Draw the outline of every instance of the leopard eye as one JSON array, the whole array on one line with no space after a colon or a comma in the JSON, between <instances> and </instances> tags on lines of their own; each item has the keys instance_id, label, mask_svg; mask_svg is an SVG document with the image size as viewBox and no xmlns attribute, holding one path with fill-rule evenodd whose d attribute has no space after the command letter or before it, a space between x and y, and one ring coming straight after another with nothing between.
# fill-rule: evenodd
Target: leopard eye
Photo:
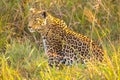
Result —
<instances>
[{"instance_id":1,"label":"leopard eye","mask_svg":"<svg viewBox=\"0 0 120 80\"><path fill-rule=\"evenodd\" d=\"M45 11L42 13L42 17L45 18L46 18L47 15Z\"/></svg>"}]
</instances>

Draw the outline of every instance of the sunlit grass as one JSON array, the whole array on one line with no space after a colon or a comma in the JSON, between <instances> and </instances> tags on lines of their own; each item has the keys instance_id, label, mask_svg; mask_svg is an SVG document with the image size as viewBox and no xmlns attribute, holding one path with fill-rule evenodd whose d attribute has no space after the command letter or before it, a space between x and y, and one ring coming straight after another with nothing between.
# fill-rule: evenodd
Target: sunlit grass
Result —
<instances>
[{"instance_id":1,"label":"sunlit grass","mask_svg":"<svg viewBox=\"0 0 120 80\"><path fill-rule=\"evenodd\" d=\"M120 24L119 20L120 16L119 1L115 0L111 1L112 0L90 0L92 1L84 0L51 0L53 1L47 0L38 0L37 2L32 0L1 0L0 5L0 11L1 9L0 16L0 80L119 80L120 78ZM35 35L29 33L27 29L27 25L28 21L27 18L29 16L28 12L30 7L34 7L33 6L38 8L47 10L47 11L51 12L52 15L59 17L59 18L64 20L69 26L71 28L75 31L85 35L99 42L102 46L105 52L104 61L101 63L93 63L89 62L85 65L81 64L70 66L64 66L63 69L59 70L55 68L50 68L48 65L47 59L48 59L46 54L45 56L43 49L39 47L43 45L40 44L41 39L39 34L35 33Z\"/></svg>"},{"instance_id":2,"label":"sunlit grass","mask_svg":"<svg viewBox=\"0 0 120 80\"><path fill-rule=\"evenodd\" d=\"M19 43L15 41L10 45L7 46L7 52L3 55L0 56L1 66L1 79L6 80L7 80L8 77L11 80L18 79L18 80L22 79L26 79L41 80L49 80L47 79L56 80L77 80L81 79L86 80L88 79L97 80L95 79L100 80L113 80L120 79L120 57L119 59L120 55L119 53L118 55L118 51L111 53L112 55L113 53L112 57L109 57L106 52L104 61L101 63L96 63L96 64L89 62L86 64L85 65L81 64L70 66L66 66L61 70L57 70L59 69L49 67L47 62L47 58L45 54L39 52L34 46L32 47L28 39L27 41L23 43Z\"/></svg>"}]
</instances>

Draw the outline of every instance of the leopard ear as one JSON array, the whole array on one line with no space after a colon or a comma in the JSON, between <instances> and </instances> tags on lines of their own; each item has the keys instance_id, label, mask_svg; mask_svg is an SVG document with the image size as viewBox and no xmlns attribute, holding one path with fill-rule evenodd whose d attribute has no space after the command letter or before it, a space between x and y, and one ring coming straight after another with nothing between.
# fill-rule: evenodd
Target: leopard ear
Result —
<instances>
[{"instance_id":1,"label":"leopard ear","mask_svg":"<svg viewBox=\"0 0 120 80\"><path fill-rule=\"evenodd\" d=\"M46 18L47 16L46 10L45 12L44 10L42 14L43 18Z\"/></svg>"}]
</instances>

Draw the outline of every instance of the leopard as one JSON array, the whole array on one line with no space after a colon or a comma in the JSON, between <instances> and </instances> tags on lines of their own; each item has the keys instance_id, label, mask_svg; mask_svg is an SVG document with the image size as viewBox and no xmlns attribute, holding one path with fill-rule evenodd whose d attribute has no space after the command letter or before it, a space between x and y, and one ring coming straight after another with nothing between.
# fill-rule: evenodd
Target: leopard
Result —
<instances>
[{"instance_id":1,"label":"leopard","mask_svg":"<svg viewBox=\"0 0 120 80\"><path fill-rule=\"evenodd\" d=\"M58 67L62 65L63 67L63 65L67 66L75 64L80 64L78 63L84 64L89 61L97 61L102 62L104 58L104 52L102 48L94 41L90 38L74 31L70 28L67 25L63 20L53 16L47 11L45 10L41 10L33 8L31 8L30 11L28 26L28 28L31 33L36 32L40 33L42 37L43 45L45 53L48 57L48 65L52 67L54 67L52 66Z\"/></svg>"}]
</instances>

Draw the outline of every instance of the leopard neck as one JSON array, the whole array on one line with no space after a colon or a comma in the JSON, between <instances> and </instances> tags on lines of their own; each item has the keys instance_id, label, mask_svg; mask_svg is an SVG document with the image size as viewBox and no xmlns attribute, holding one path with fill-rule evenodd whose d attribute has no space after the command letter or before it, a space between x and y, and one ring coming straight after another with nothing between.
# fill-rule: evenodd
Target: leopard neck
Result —
<instances>
[{"instance_id":1,"label":"leopard neck","mask_svg":"<svg viewBox=\"0 0 120 80\"><path fill-rule=\"evenodd\" d=\"M67 27L66 23L62 20L58 18L52 17L54 16L49 15L50 23L53 25L60 25L56 27L65 28Z\"/></svg>"}]
</instances>

